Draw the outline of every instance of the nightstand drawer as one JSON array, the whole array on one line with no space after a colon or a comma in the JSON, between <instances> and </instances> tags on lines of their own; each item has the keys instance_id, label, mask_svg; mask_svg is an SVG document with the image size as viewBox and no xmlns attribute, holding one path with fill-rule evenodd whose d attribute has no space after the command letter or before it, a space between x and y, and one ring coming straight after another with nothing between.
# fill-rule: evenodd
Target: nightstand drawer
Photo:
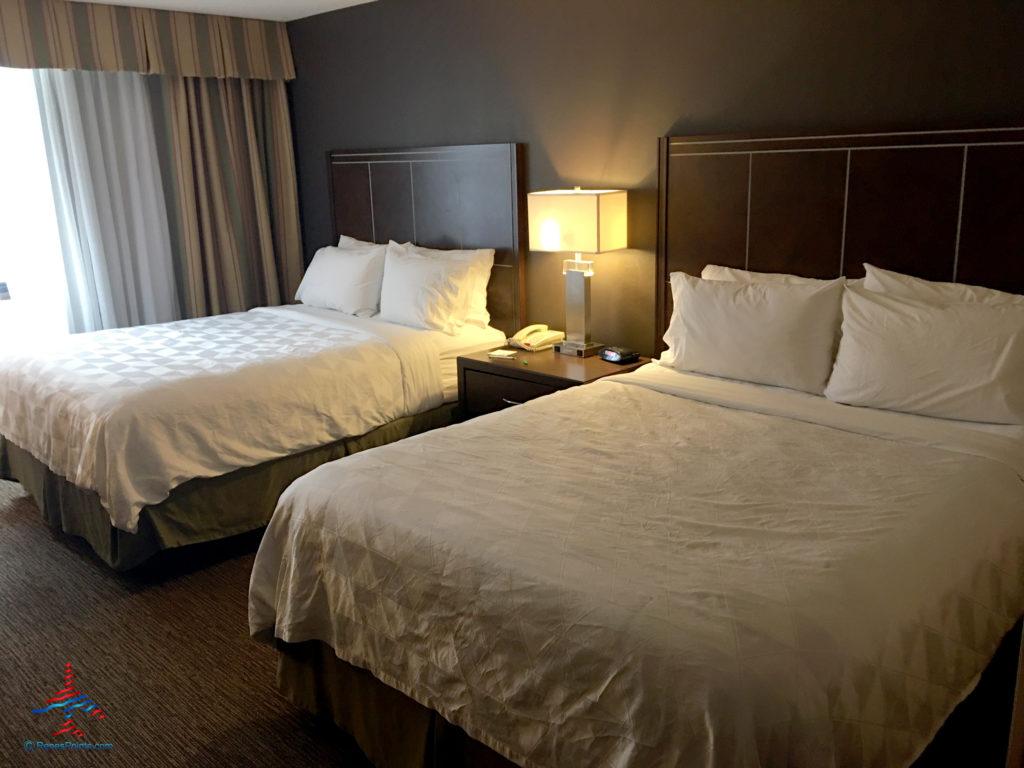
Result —
<instances>
[{"instance_id":1,"label":"nightstand drawer","mask_svg":"<svg viewBox=\"0 0 1024 768\"><path fill-rule=\"evenodd\" d=\"M464 374L465 406L468 416L476 416L518 404L556 391L560 388L538 383L474 370L466 370Z\"/></svg>"}]
</instances>

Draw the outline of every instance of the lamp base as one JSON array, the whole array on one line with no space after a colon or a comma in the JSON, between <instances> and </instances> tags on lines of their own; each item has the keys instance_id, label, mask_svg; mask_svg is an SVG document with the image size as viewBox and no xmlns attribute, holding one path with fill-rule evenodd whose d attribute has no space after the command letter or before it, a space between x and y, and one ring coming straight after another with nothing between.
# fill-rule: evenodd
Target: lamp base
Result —
<instances>
[{"instance_id":1,"label":"lamp base","mask_svg":"<svg viewBox=\"0 0 1024 768\"><path fill-rule=\"evenodd\" d=\"M597 355L604 345L599 343L591 342L580 342L565 340L554 344L555 351L560 354L581 357L587 357Z\"/></svg>"}]
</instances>

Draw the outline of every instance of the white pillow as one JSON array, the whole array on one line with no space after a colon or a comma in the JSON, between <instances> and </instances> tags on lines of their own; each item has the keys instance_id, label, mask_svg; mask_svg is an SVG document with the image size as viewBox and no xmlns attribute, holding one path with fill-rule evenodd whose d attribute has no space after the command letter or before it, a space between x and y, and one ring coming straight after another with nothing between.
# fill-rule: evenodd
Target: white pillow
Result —
<instances>
[{"instance_id":1,"label":"white pillow","mask_svg":"<svg viewBox=\"0 0 1024 768\"><path fill-rule=\"evenodd\" d=\"M859 286L864 283L864 278L852 279L842 277L831 279L810 278L784 273L765 273L715 265L706 265L702 271L701 277L704 279L737 282L768 282L798 285L821 285L835 283L838 279L846 285Z\"/></svg>"},{"instance_id":2,"label":"white pillow","mask_svg":"<svg viewBox=\"0 0 1024 768\"><path fill-rule=\"evenodd\" d=\"M404 247L424 257L468 262L472 265L466 294L467 310L465 322L483 328L488 328L490 317L487 307L487 288L494 259L494 249L454 250L441 250L428 248L407 242Z\"/></svg>"},{"instance_id":3,"label":"white pillow","mask_svg":"<svg viewBox=\"0 0 1024 768\"><path fill-rule=\"evenodd\" d=\"M871 291L902 297L926 301L951 303L956 302L995 305L1006 303L1024 306L1024 296L967 284L931 281L887 270L865 263L866 276L864 287Z\"/></svg>"},{"instance_id":4,"label":"white pillow","mask_svg":"<svg viewBox=\"0 0 1024 768\"><path fill-rule=\"evenodd\" d=\"M360 249L370 247L377 247L383 245L371 242L359 240L342 234L339 238L338 247L345 249Z\"/></svg>"},{"instance_id":5,"label":"white pillow","mask_svg":"<svg viewBox=\"0 0 1024 768\"><path fill-rule=\"evenodd\" d=\"M759 282L769 282L796 285L820 285L834 283L836 280L809 278L783 273L768 273L756 272L742 269L709 264L704 267L700 277L707 280L714 280L746 283Z\"/></svg>"},{"instance_id":6,"label":"white pillow","mask_svg":"<svg viewBox=\"0 0 1024 768\"><path fill-rule=\"evenodd\" d=\"M326 308L360 316L368 316L377 312L385 263L386 246L375 246L359 249L343 249L332 246L325 246L317 251L305 273L295 295L296 300L309 306Z\"/></svg>"},{"instance_id":7,"label":"white pillow","mask_svg":"<svg viewBox=\"0 0 1024 768\"><path fill-rule=\"evenodd\" d=\"M835 365L824 395L837 402L946 418L993 423L1024 423L1024 308L1012 304L988 305L981 303L941 303L918 301L865 290L848 289L843 299L842 337Z\"/></svg>"},{"instance_id":8,"label":"white pillow","mask_svg":"<svg viewBox=\"0 0 1024 768\"><path fill-rule=\"evenodd\" d=\"M472 265L469 261L424 257L399 244L392 242L387 247L380 305L380 318L387 321L419 328L434 329L451 334L464 324L467 311L466 294Z\"/></svg>"},{"instance_id":9,"label":"white pillow","mask_svg":"<svg viewBox=\"0 0 1024 768\"><path fill-rule=\"evenodd\" d=\"M722 377L791 388L821 394L831 371L840 314L843 283L841 279L814 285L793 285L775 282L747 283L697 279L680 271L670 275L674 306L670 324L664 338L669 348L658 362L678 369Z\"/></svg>"}]
</instances>

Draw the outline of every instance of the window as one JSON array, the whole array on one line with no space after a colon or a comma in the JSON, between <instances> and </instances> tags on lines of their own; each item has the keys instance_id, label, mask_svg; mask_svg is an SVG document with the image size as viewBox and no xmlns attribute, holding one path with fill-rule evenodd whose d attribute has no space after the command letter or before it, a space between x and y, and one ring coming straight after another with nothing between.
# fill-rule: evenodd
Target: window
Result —
<instances>
[{"instance_id":1,"label":"window","mask_svg":"<svg viewBox=\"0 0 1024 768\"><path fill-rule=\"evenodd\" d=\"M0 121L0 283L6 283L11 300L0 300L0 343L6 347L10 339L31 343L45 337L68 333L66 288L59 236L34 82L31 70L0 68L0 104L4 104L4 119Z\"/></svg>"}]
</instances>

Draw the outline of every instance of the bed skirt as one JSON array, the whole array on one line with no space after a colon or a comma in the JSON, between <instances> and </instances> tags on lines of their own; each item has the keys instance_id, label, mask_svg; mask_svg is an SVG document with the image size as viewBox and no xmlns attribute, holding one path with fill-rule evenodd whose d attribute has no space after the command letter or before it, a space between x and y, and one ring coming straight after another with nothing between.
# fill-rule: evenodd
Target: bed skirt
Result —
<instances>
[{"instance_id":1,"label":"bed skirt","mask_svg":"<svg viewBox=\"0 0 1024 768\"><path fill-rule=\"evenodd\" d=\"M116 570L132 569L162 550L225 538L260 528L268 523L280 495L293 480L326 462L452 423L457 404L447 404L435 409L396 420L361 435L238 470L213 478L191 480L175 488L164 502L141 509L137 534L114 528L96 492L80 488L50 470L36 458L0 435L0 478L19 481L33 497L49 525L68 534L84 538L101 559Z\"/></svg>"},{"instance_id":2,"label":"bed skirt","mask_svg":"<svg viewBox=\"0 0 1024 768\"><path fill-rule=\"evenodd\" d=\"M368 672L338 659L329 645L317 641L295 644L277 642L279 652L277 681L280 691L293 704L337 725L352 736L369 761L377 768L515 768L515 764L469 736L461 729L402 693L379 681Z\"/></svg>"},{"instance_id":3,"label":"bed skirt","mask_svg":"<svg viewBox=\"0 0 1024 768\"><path fill-rule=\"evenodd\" d=\"M331 646L318 640L294 644L275 641L278 652L277 687L291 703L335 724L352 737L375 768L514 768L515 764L474 739L440 715L380 681L365 670L338 659ZM1021 624L1020 620L1002 642L972 693L959 705L911 768L945 768L951 765L969 765L978 768L1017 768L1019 757L1006 758L1011 734L1019 734L1021 715L1019 702L1015 703L1015 689L1021 689Z\"/></svg>"}]
</instances>

